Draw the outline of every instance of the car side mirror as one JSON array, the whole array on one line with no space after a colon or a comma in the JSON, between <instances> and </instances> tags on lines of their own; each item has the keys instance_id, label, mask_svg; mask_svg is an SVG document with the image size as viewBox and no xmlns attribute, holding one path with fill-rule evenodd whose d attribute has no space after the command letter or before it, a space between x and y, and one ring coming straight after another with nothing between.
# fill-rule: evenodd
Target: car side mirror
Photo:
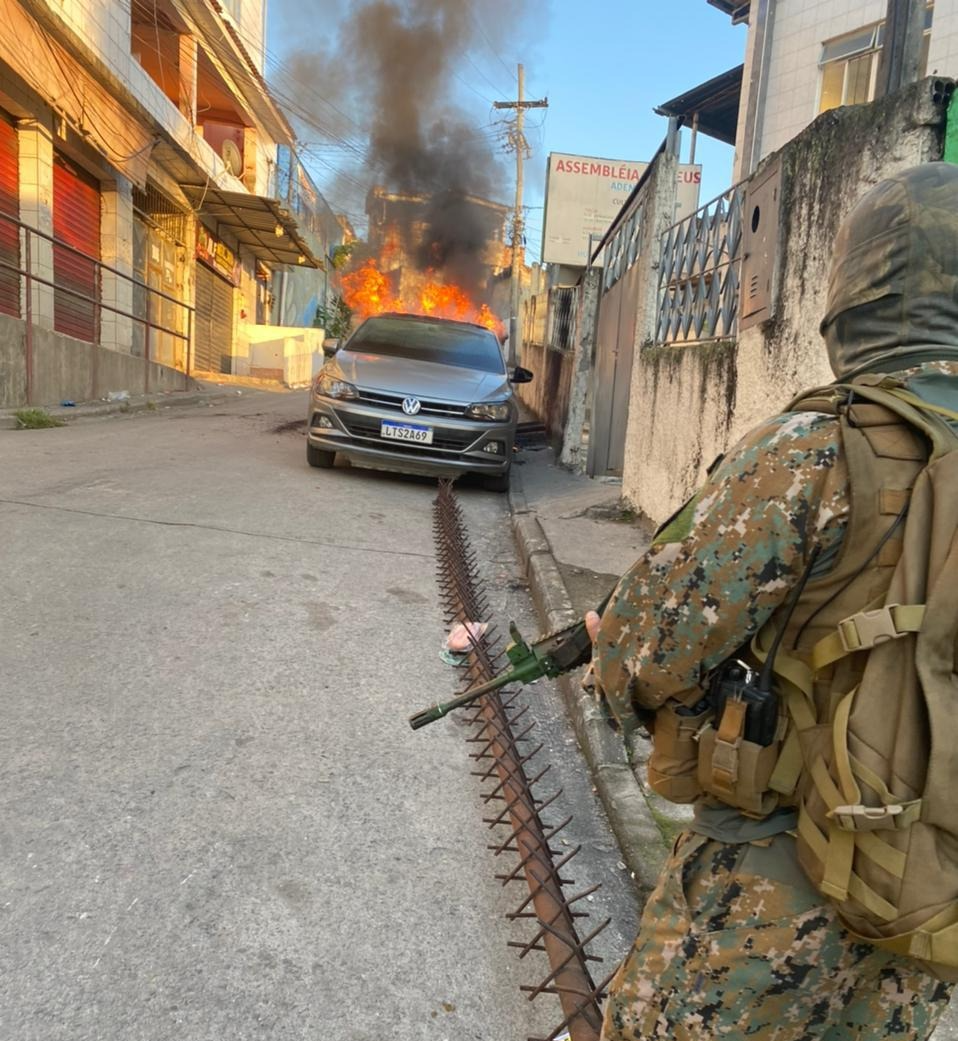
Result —
<instances>
[{"instance_id":1,"label":"car side mirror","mask_svg":"<svg viewBox=\"0 0 958 1041\"><path fill-rule=\"evenodd\" d=\"M514 384L521 384L531 382L534 378L534 372L517 365L509 378L510 382Z\"/></svg>"},{"instance_id":2,"label":"car side mirror","mask_svg":"<svg viewBox=\"0 0 958 1041\"><path fill-rule=\"evenodd\" d=\"M324 356L328 359L333 357L337 352L339 348L339 340L332 340L324 341L322 348Z\"/></svg>"}]
</instances>

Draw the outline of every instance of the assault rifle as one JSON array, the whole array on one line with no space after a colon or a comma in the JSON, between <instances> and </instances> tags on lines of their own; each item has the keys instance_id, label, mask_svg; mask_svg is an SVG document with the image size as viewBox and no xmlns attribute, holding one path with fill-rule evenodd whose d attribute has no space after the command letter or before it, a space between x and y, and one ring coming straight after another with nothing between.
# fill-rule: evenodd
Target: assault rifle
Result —
<instances>
[{"instance_id":1,"label":"assault rifle","mask_svg":"<svg viewBox=\"0 0 958 1041\"><path fill-rule=\"evenodd\" d=\"M555 678L591 661L592 643L583 618L572 624L540 638L530 644L520 634L514 622L510 623L510 642L506 651L510 666L488 681L471 688L451 700L439 703L410 717L409 724L415 730L442 718L454 709L467 706L483 695L515 683L525 684L542 677ZM612 596L611 591L597 609L601 617Z\"/></svg>"}]
</instances>

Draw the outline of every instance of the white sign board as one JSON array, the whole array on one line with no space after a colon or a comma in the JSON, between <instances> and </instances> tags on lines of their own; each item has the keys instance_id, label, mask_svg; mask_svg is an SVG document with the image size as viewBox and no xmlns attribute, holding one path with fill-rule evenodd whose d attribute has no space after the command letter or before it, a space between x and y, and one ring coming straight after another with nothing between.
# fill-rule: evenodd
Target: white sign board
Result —
<instances>
[{"instance_id":1,"label":"white sign board","mask_svg":"<svg viewBox=\"0 0 958 1041\"><path fill-rule=\"evenodd\" d=\"M542 262L582 267L588 264L589 235L593 236L593 247L598 243L616 217L649 164L551 152L548 157L542 255ZM679 220L698 208L702 166L685 164L678 167L679 192L675 219Z\"/></svg>"}]
</instances>

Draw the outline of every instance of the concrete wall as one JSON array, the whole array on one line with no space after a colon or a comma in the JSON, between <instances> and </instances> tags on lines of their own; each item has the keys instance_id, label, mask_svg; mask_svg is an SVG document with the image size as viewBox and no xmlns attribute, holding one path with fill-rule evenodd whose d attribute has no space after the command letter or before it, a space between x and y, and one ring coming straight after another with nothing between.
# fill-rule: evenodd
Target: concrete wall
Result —
<instances>
[{"instance_id":1,"label":"concrete wall","mask_svg":"<svg viewBox=\"0 0 958 1041\"><path fill-rule=\"evenodd\" d=\"M252 325L245 328L245 338L249 353L245 358L236 358L235 372L250 376L278 380L291 387L307 386L324 361L323 348L325 333L323 329L313 328Z\"/></svg>"},{"instance_id":2,"label":"concrete wall","mask_svg":"<svg viewBox=\"0 0 958 1041\"><path fill-rule=\"evenodd\" d=\"M711 461L766 416L775 413L801 388L833 380L817 327L824 310L832 242L839 223L861 195L880 180L905 167L942 157L944 107L932 100L932 80L927 80L890 99L826 113L777 155L782 165L779 259L772 319L741 334L737 343L641 348L634 365L626 465L622 492L629 503L657 522L665 518L693 492Z\"/></svg>"},{"instance_id":3,"label":"concrete wall","mask_svg":"<svg viewBox=\"0 0 958 1041\"><path fill-rule=\"evenodd\" d=\"M186 375L168 367L144 361L131 355L74 339L47 329L34 327L32 351L33 389L31 405L55 405L64 400L85 401L105 397L112 391L128 391L131 395L187 389L195 385ZM0 314L0 408L14 408L27 404L26 335L24 321Z\"/></svg>"},{"instance_id":4,"label":"concrete wall","mask_svg":"<svg viewBox=\"0 0 958 1041\"><path fill-rule=\"evenodd\" d=\"M773 0L767 66L762 74L764 81L752 100L762 109L757 114L755 162L781 148L814 120L818 112L821 76L820 62L823 42L882 21L886 15L887 0ZM958 75L958 0L935 0L927 73L948 76ZM742 111L739 123L738 158L735 180L748 175L749 170L743 163L742 146L748 115ZM746 53L745 97L753 68L759 67L753 47L749 46ZM749 37L752 44L762 4L753 1L750 11Z\"/></svg>"}]
</instances>

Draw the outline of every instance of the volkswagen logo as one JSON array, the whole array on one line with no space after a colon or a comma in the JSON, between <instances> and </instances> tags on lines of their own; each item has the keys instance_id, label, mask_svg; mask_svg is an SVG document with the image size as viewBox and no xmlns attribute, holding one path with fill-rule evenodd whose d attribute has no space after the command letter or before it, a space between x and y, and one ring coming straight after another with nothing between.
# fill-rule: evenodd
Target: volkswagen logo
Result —
<instances>
[{"instance_id":1,"label":"volkswagen logo","mask_svg":"<svg viewBox=\"0 0 958 1041\"><path fill-rule=\"evenodd\" d=\"M402 403L402 410L406 415L413 416L419 413L421 409L421 403L416 397L406 397Z\"/></svg>"}]
</instances>

